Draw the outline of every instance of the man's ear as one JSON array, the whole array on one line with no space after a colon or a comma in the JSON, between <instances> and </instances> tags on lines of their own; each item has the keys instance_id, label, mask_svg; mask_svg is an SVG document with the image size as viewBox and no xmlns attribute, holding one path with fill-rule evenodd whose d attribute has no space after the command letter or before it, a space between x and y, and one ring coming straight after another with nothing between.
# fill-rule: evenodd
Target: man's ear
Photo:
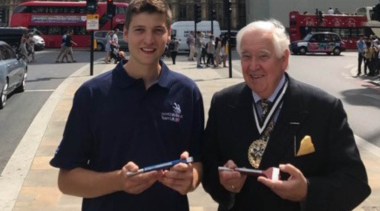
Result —
<instances>
[{"instance_id":1,"label":"man's ear","mask_svg":"<svg viewBox=\"0 0 380 211\"><path fill-rule=\"evenodd\" d=\"M290 53L289 49L285 49L284 54L282 58L282 68L284 71L288 68L289 62Z\"/></svg>"}]
</instances>

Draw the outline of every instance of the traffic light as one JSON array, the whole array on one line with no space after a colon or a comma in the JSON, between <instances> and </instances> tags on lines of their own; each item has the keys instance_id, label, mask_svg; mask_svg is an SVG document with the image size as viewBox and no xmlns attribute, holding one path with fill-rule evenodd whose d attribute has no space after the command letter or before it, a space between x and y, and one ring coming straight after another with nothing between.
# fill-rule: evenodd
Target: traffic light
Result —
<instances>
[{"instance_id":1,"label":"traffic light","mask_svg":"<svg viewBox=\"0 0 380 211\"><path fill-rule=\"evenodd\" d=\"M216 11L214 10L212 10L212 20L216 20Z\"/></svg>"},{"instance_id":2,"label":"traffic light","mask_svg":"<svg viewBox=\"0 0 380 211\"><path fill-rule=\"evenodd\" d=\"M229 14L231 10L231 0L223 0L225 14Z\"/></svg>"},{"instance_id":3,"label":"traffic light","mask_svg":"<svg viewBox=\"0 0 380 211\"><path fill-rule=\"evenodd\" d=\"M114 16L115 12L115 8L113 2L113 0L107 0L107 15L110 19L111 18Z\"/></svg>"},{"instance_id":4,"label":"traffic light","mask_svg":"<svg viewBox=\"0 0 380 211\"><path fill-rule=\"evenodd\" d=\"M201 6L198 4L194 4L194 19L195 23L201 22Z\"/></svg>"},{"instance_id":5,"label":"traffic light","mask_svg":"<svg viewBox=\"0 0 380 211\"><path fill-rule=\"evenodd\" d=\"M96 12L97 8L97 0L86 0L86 7L87 13L95 14L94 13Z\"/></svg>"},{"instance_id":6,"label":"traffic light","mask_svg":"<svg viewBox=\"0 0 380 211\"><path fill-rule=\"evenodd\" d=\"M371 20L373 20L380 21L380 4L378 4L374 7L373 8L373 14L371 16Z\"/></svg>"}]
</instances>

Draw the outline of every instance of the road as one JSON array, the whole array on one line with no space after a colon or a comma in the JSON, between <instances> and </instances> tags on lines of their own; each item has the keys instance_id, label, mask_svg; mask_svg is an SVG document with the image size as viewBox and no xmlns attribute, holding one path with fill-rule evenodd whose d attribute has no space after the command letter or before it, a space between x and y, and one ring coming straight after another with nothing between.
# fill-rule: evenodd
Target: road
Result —
<instances>
[{"instance_id":1,"label":"road","mask_svg":"<svg viewBox=\"0 0 380 211\"><path fill-rule=\"evenodd\" d=\"M79 68L89 63L90 60L89 51L85 50L79 50L74 52L75 59L77 60L77 63L54 63L59 51L48 49L46 50L36 52L36 63L30 63L28 66L28 74L26 92L14 94L10 96L4 109L0 111L0 172L2 172L6 164L31 123L38 112L55 89L69 76ZM101 57L104 57L105 52L95 52L94 55L95 60Z\"/></svg>"}]
</instances>

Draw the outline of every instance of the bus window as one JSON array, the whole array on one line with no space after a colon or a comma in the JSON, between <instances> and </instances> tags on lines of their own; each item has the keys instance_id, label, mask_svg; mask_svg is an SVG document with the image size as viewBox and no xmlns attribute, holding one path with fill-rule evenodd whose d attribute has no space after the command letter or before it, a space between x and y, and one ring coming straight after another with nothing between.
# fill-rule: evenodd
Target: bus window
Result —
<instances>
[{"instance_id":1,"label":"bus window","mask_svg":"<svg viewBox=\"0 0 380 211\"><path fill-rule=\"evenodd\" d=\"M122 7L116 7L116 14L125 14L126 12L126 8Z\"/></svg>"},{"instance_id":2,"label":"bus window","mask_svg":"<svg viewBox=\"0 0 380 211\"><path fill-rule=\"evenodd\" d=\"M24 6L20 6L16 7L13 11L13 13L26 13L30 12L30 7ZM28 10L29 8L29 12Z\"/></svg>"},{"instance_id":3,"label":"bus window","mask_svg":"<svg viewBox=\"0 0 380 211\"><path fill-rule=\"evenodd\" d=\"M351 31L351 37L359 37L359 32L358 28L352 28Z\"/></svg>"},{"instance_id":4,"label":"bus window","mask_svg":"<svg viewBox=\"0 0 380 211\"><path fill-rule=\"evenodd\" d=\"M340 30L340 34L339 35L343 38L349 38L350 36L350 29L348 28L341 28Z\"/></svg>"},{"instance_id":5,"label":"bus window","mask_svg":"<svg viewBox=\"0 0 380 211\"><path fill-rule=\"evenodd\" d=\"M58 35L62 34L61 29L61 27L56 26L52 26L48 28L48 34L51 35Z\"/></svg>"},{"instance_id":6,"label":"bus window","mask_svg":"<svg viewBox=\"0 0 380 211\"><path fill-rule=\"evenodd\" d=\"M340 32L339 28L332 28L332 32L337 33L335 34L340 34L339 30Z\"/></svg>"}]
</instances>

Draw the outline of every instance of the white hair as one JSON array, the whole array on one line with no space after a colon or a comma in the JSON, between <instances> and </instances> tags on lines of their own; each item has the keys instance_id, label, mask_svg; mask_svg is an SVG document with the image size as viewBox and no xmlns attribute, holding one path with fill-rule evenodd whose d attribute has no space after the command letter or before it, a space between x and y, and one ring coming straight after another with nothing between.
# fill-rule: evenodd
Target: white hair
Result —
<instances>
[{"instance_id":1,"label":"white hair","mask_svg":"<svg viewBox=\"0 0 380 211\"><path fill-rule=\"evenodd\" d=\"M273 19L269 19L271 20L261 20L252 22L243 28L239 31L236 38L237 42L236 49L240 56L241 56L241 41L243 37L246 33L251 32L257 30L261 30L269 32L271 32L273 36L273 42L277 57L280 58L284 55L286 49L288 49L290 43L289 38L286 32L285 28L282 23L277 20Z\"/></svg>"}]
</instances>

